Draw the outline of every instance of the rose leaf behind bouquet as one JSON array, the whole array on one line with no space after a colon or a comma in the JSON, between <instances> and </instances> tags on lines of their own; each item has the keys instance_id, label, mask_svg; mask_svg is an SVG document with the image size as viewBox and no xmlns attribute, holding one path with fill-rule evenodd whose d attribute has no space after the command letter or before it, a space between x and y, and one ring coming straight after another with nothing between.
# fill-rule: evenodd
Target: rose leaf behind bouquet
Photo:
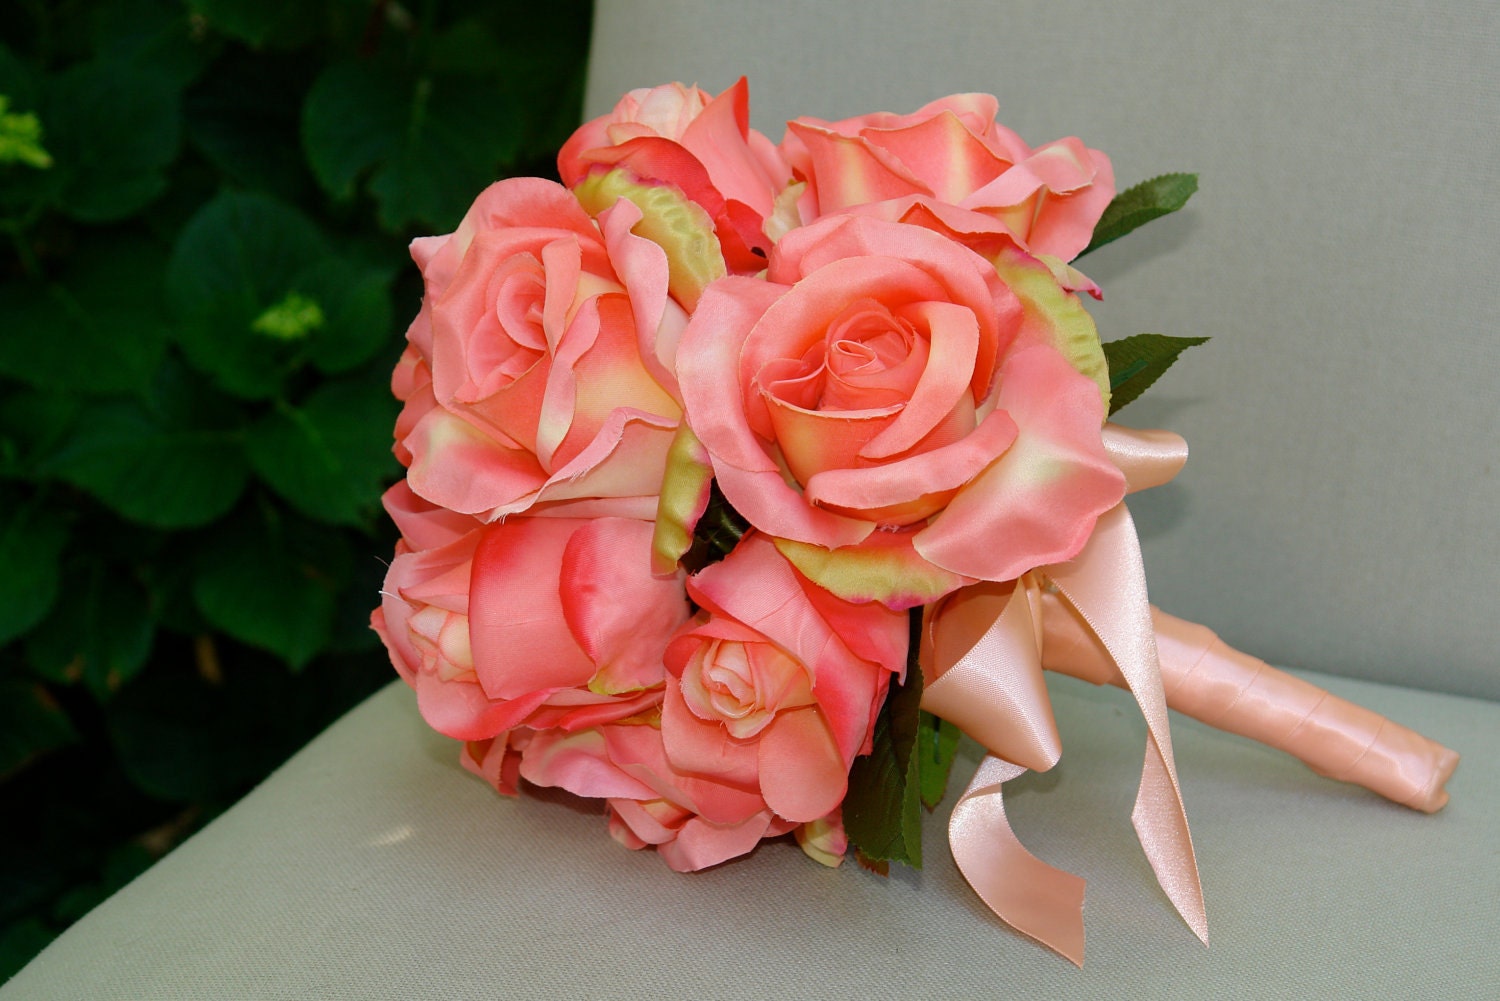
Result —
<instances>
[{"instance_id":1,"label":"rose leaf behind bouquet","mask_svg":"<svg viewBox=\"0 0 1500 1001\"><path fill-rule=\"evenodd\" d=\"M481 193L453 234L413 242L426 291L392 384L403 407L394 446L408 473L385 497L402 537L373 621L430 726L463 742L462 763L507 795L530 782L602 801L613 837L687 872L725 862L789 832L811 858L834 866L852 849L869 865L922 864L920 813L942 799L961 732L989 753L951 813L949 847L971 886L1000 918L1081 963L1083 881L1034 858L1012 834L1003 811L1003 782L1054 765L1062 752L1042 673L1048 669L1129 689L1148 724L1146 759L1133 817L1145 852L1184 920L1206 940L1206 917L1172 752L1167 706L1288 750L1314 767L1425 811L1441 807L1456 754L1224 646L1210 631L1152 609L1126 494L1170 481L1187 458L1181 437L1108 422L1201 338L1136 335L1103 343L1078 294L1102 294L1072 261L1187 202L1197 179L1169 173L1117 194L1109 157L1072 136L1032 148L997 121L995 97L955 94L908 114L793 120L779 145L750 127L745 80L716 96L677 84L635 91L575 133L559 153L560 184L529 177L500 181Z\"/></svg>"}]
</instances>

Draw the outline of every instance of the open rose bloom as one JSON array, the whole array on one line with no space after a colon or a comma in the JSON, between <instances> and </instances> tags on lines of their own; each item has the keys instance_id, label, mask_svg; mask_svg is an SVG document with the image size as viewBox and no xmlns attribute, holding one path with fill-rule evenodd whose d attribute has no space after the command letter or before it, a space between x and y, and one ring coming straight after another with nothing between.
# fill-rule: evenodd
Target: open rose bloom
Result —
<instances>
[{"instance_id":1,"label":"open rose bloom","mask_svg":"<svg viewBox=\"0 0 1500 1001\"><path fill-rule=\"evenodd\" d=\"M1283 748L1319 770L1429 812L1442 806L1454 753L1227 648L1209 631L1151 608L1126 494L1170 480L1187 456L1180 437L1108 424L1113 392L1176 356L1135 355L1116 372L1078 293L1100 291L1070 263L1092 243L1116 192L1109 158L1072 136L1033 147L998 122L995 97L954 94L911 113L793 121L779 144L751 128L744 80L717 95L678 84L632 91L609 113L581 127L559 153L559 184L530 177L500 181L481 193L453 233L413 242L426 293L391 384L403 404L393 447L408 473L385 497L401 536L372 622L428 724L461 743L461 762L504 794L547 785L599 803L603 830L685 872L723 863L783 835L829 866L854 849L870 862L919 860L911 818L921 789L943 788L957 727L990 752L952 812L951 849L967 879L995 914L1072 959L1082 960L1081 881L1032 857L1008 830L1000 800L1005 780L1055 764L1062 750L1042 679L1045 669L1129 688L1148 724L1147 756L1135 812L1145 853L1189 926L1204 935L1202 900L1167 728L1167 704Z\"/></svg>"}]
</instances>

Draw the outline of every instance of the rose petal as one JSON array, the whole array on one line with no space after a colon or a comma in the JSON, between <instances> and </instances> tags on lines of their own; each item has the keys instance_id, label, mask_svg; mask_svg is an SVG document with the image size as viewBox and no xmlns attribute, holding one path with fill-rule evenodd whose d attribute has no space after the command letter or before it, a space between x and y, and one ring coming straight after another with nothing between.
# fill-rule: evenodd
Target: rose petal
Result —
<instances>
[{"instance_id":1,"label":"rose petal","mask_svg":"<svg viewBox=\"0 0 1500 1001\"><path fill-rule=\"evenodd\" d=\"M690 616L681 577L661 578L651 576L650 549L653 528L650 523L603 517L582 523L572 534L563 550L559 584L564 617L577 643L599 669L590 683L591 691L617 694L657 685L663 678L662 656L669 636Z\"/></svg>"},{"instance_id":2,"label":"rose petal","mask_svg":"<svg viewBox=\"0 0 1500 1001\"><path fill-rule=\"evenodd\" d=\"M816 706L781 713L763 733L758 745L760 784L767 806L780 817L799 822L815 821L840 805L847 790L847 766L826 721Z\"/></svg>"},{"instance_id":3,"label":"rose petal","mask_svg":"<svg viewBox=\"0 0 1500 1001\"><path fill-rule=\"evenodd\" d=\"M487 527L474 556L471 590L470 634L476 674L487 696L498 699L516 698L541 689L571 688L586 685L595 671L595 664L579 646L568 627L560 592L562 554L568 541L582 523L554 518L519 518Z\"/></svg>"},{"instance_id":4,"label":"rose petal","mask_svg":"<svg viewBox=\"0 0 1500 1001\"><path fill-rule=\"evenodd\" d=\"M956 495L945 510L914 537L917 553L948 571L985 580L1008 581L1037 566L1069 559L1083 547L1099 515L1114 506L1124 494L1124 479L1103 448L1101 430L1103 411L1096 386L1049 347L1039 345L1011 353L1001 371L998 408L1007 412L1020 430L1015 443L1002 457Z\"/></svg>"}]
</instances>

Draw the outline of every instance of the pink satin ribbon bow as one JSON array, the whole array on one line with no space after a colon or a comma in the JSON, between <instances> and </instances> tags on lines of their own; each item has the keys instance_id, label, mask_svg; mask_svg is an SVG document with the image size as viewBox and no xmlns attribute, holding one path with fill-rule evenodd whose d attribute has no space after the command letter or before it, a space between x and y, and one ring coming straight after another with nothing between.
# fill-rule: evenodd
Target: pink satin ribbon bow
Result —
<instances>
[{"instance_id":1,"label":"pink satin ribbon bow","mask_svg":"<svg viewBox=\"0 0 1500 1001\"><path fill-rule=\"evenodd\" d=\"M1404 805L1432 813L1448 801L1443 786L1457 765L1457 753L1225 645L1209 630L1150 607L1137 532L1123 503L1102 516L1084 550L1071 562L1037 569L1010 583L979 583L951 594L926 612L921 657L925 680L922 708L956 724L990 751L953 809L948 832L953 857L972 888L1002 920L1081 966L1084 952L1083 880L1035 858L1019 843L1006 820L1001 786L1028 770L1047 770L1062 752L1043 677L1044 668L1130 690L1148 726L1145 762L1132 816L1142 847L1168 897L1198 937L1207 943L1206 911L1173 758L1167 714L1168 705L1215 726L1293 753L1320 774L1358 783ZM1104 443L1133 491L1168 482L1184 465L1188 448L1181 437L1166 431L1136 431L1106 424Z\"/></svg>"}]
</instances>

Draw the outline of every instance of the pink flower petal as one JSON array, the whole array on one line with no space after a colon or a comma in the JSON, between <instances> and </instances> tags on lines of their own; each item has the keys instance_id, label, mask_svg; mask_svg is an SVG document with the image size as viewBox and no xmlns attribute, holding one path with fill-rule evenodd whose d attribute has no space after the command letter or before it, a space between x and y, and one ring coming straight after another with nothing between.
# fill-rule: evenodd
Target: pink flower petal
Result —
<instances>
[{"instance_id":1,"label":"pink flower petal","mask_svg":"<svg viewBox=\"0 0 1500 1001\"><path fill-rule=\"evenodd\" d=\"M1071 559L1087 540L1099 515L1114 506L1124 494L1124 479L1102 447L1103 410L1097 386L1051 348L1039 345L1011 353L1001 371L998 408L1007 412L1019 428L1017 440L1004 456L963 489L913 542L917 552L940 567L962 575L993 581L1010 580L1037 566Z\"/></svg>"},{"instance_id":2,"label":"pink flower petal","mask_svg":"<svg viewBox=\"0 0 1500 1001\"><path fill-rule=\"evenodd\" d=\"M830 215L854 205L917 193L931 194L930 190L894 157L860 137L842 135L800 120L788 122L788 131L802 143L811 164L810 177L816 178L817 207L819 215Z\"/></svg>"},{"instance_id":3,"label":"pink flower petal","mask_svg":"<svg viewBox=\"0 0 1500 1001\"><path fill-rule=\"evenodd\" d=\"M848 769L826 721L815 706L781 713L762 735L758 745L761 789L768 807L778 816L797 822L815 821L839 806L847 790Z\"/></svg>"},{"instance_id":4,"label":"pink flower petal","mask_svg":"<svg viewBox=\"0 0 1500 1001\"><path fill-rule=\"evenodd\" d=\"M559 588L563 550L571 536L584 523L552 518L517 518L488 527L474 556L470 606L470 634L476 674L487 696L498 699L513 699L539 690L586 686L596 666L577 643L567 625Z\"/></svg>"},{"instance_id":5,"label":"pink flower petal","mask_svg":"<svg viewBox=\"0 0 1500 1001\"><path fill-rule=\"evenodd\" d=\"M864 130L863 135L875 145L893 155L905 168L922 181L935 198L958 204L965 196L984 185L1011 166L1010 161L998 155L951 111L945 110L924 120L899 129Z\"/></svg>"},{"instance_id":6,"label":"pink flower petal","mask_svg":"<svg viewBox=\"0 0 1500 1001\"><path fill-rule=\"evenodd\" d=\"M573 532L563 551L559 583L564 618L578 644L600 670L591 684L594 690L616 694L657 685L663 678L662 656L670 635L690 616L681 577L659 578L651 575L650 556L653 527L650 523L612 518L603 518L585 522Z\"/></svg>"}]
</instances>

